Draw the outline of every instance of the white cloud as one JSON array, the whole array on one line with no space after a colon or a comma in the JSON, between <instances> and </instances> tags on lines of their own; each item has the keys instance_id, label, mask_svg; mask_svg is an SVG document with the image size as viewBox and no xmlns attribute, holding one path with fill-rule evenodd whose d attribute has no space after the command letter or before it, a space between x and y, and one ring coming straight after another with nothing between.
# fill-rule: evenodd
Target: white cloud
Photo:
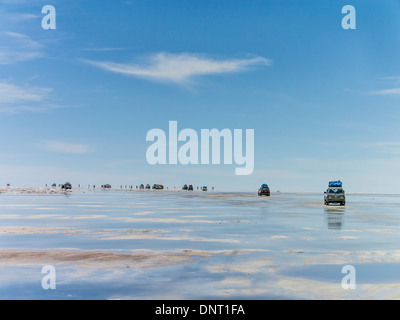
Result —
<instances>
[{"instance_id":1,"label":"white cloud","mask_svg":"<svg viewBox=\"0 0 400 320\"><path fill-rule=\"evenodd\" d=\"M219 74L241 72L245 71L252 66L268 66L272 64L271 60L265 58L259 57L244 59L216 60L195 54L184 53L180 54L160 53L149 56L143 59L138 63L126 64L110 62L99 62L88 60L83 61L105 70L117 73L144 78L151 80L170 82L181 84L187 84L196 76Z\"/></svg>"},{"instance_id":2,"label":"white cloud","mask_svg":"<svg viewBox=\"0 0 400 320\"><path fill-rule=\"evenodd\" d=\"M17 62L24 61L32 60L38 58L43 57L43 52L41 51L42 45L38 42L33 40L28 36L23 34L7 31L9 32L3 32L0 37L0 64L12 64Z\"/></svg>"},{"instance_id":3,"label":"white cloud","mask_svg":"<svg viewBox=\"0 0 400 320\"><path fill-rule=\"evenodd\" d=\"M364 145L364 146L373 150L380 153L396 154L400 154L400 141L381 141L379 142L372 142Z\"/></svg>"},{"instance_id":4,"label":"white cloud","mask_svg":"<svg viewBox=\"0 0 400 320\"><path fill-rule=\"evenodd\" d=\"M380 95L400 95L400 88L394 88L390 89L387 89L375 91L371 92L371 94Z\"/></svg>"},{"instance_id":5,"label":"white cloud","mask_svg":"<svg viewBox=\"0 0 400 320\"><path fill-rule=\"evenodd\" d=\"M69 106L60 105L51 101L49 95L53 90L50 88L24 86L20 86L4 81L0 82L0 113L11 114L17 114L22 112L45 113L55 109L70 108Z\"/></svg>"},{"instance_id":6,"label":"white cloud","mask_svg":"<svg viewBox=\"0 0 400 320\"><path fill-rule=\"evenodd\" d=\"M94 151L92 147L88 145L84 144L69 143L67 142L56 140L48 140L38 143L39 148L40 147L46 150L56 152L66 153L81 154L85 154L90 153Z\"/></svg>"},{"instance_id":7,"label":"white cloud","mask_svg":"<svg viewBox=\"0 0 400 320\"><path fill-rule=\"evenodd\" d=\"M48 88L32 87L27 87L23 88L16 85L5 82L0 82L0 106L3 104L17 103L29 101L34 102L39 102L44 100L47 93L51 92L52 90Z\"/></svg>"},{"instance_id":8,"label":"white cloud","mask_svg":"<svg viewBox=\"0 0 400 320\"><path fill-rule=\"evenodd\" d=\"M15 40L20 42L20 44L26 47L33 48L40 48L41 46L41 44L39 42L32 40L29 36L19 33L7 31L3 33L9 37L14 38Z\"/></svg>"},{"instance_id":9,"label":"white cloud","mask_svg":"<svg viewBox=\"0 0 400 320\"><path fill-rule=\"evenodd\" d=\"M122 51L126 50L125 48L109 47L106 47L102 48L85 48L81 50L86 51L101 52L116 51Z\"/></svg>"}]
</instances>

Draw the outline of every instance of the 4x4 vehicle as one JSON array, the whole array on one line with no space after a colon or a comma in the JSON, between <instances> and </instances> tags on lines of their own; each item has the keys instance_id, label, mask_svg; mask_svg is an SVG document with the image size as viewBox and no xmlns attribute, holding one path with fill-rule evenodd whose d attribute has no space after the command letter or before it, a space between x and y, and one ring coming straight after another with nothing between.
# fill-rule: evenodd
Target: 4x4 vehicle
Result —
<instances>
[{"instance_id":1,"label":"4x4 vehicle","mask_svg":"<svg viewBox=\"0 0 400 320\"><path fill-rule=\"evenodd\" d=\"M188 189L189 191L193 191L193 185L189 185Z\"/></svg>"},{"instance_id":2,"label":"4x4 vehicle","mask_svg":"<svg viewBox=\"0 0 400 320\"><path fill-rule=\"evenodd\" d=\"M332 203L338 203L341 205L345 205L346 201L345 192L342 187L342 183L339 181L332 181L331 183L330 181L327 191L324 192L324 201L325 205L328 205Z\"/></svg>"},{"instance_id":3,"label":"4x4 vehicle","mask_svg":"<svg viewBox=\"0 0 400 320\"><path fill-rule=\"evenodd\" d=\"M188 190L188 186L185 184L182 188L182 190Z\"/></svg>"},{"instance_id":4,"label":"4x4 vehicle","mask_svg":"<svg viewBox=\"0 0 400 320\"><path fill-rule=\"evenodd\" d=\"M150 184L146 184L146 187L145 188L149 190L150 188L151 190Z\"/></svg>"},{"instance_id":5,"label":"4x4 vehicle","mask_svg":"<svg viewBox=\"0 0 400 320\"><path fill-rule=\"evenodd\" d=\"M258 190L258 196L263 196L261 195L270 196L270 190L267 184L262 184L260 188Z\"/></svg>"},{"instance_id":6,"label":"4x4 vehicle","mask_svg":"<svg viewBox=\"0 0 400 320\"><path fill-rule=\"evenodd\" d=\"M62 189L69 190L73 189L72 188L72 187L71 183L67 182L66 183L62 185Z\"/></svg>"},{"instance_id":7,"label":"4x4 vehicle","mask_svg":"<svg viewBox=\"0 0 400 320\"><path fill-rule=\"evenodd\" d=\"M139 187L139 189L144 189L144 185L142 183Z\"/></svg>"},{"instance_id":8,"label":"4x4 vehicle","mask_svg":"<svg viewBox=\"0 0 400 320\"><path fill-rule=\"evenodd\" d=\"M202 189L202 191L207 191L207 186L203 186Z\"/></svg>"}]
</instances>

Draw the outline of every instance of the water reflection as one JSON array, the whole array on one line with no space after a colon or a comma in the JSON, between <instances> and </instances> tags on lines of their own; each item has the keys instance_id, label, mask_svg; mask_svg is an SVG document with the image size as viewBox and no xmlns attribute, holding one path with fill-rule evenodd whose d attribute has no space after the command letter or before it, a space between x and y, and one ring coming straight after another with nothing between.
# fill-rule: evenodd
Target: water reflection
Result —
<instances>
[{"instance_id":1,"label":"water reflection","mask_svg":"<svg viewBox=\"0 0 400 320\"><path fill-rule=\"evenodd\" d=\"M344 224L345 211L345 207L341 206L337 206L331 205L330 206L326 206L324 209L325 216L326 222L327 220L328 229L339 230L341 230Z\"/></svg>"}]
</instances>

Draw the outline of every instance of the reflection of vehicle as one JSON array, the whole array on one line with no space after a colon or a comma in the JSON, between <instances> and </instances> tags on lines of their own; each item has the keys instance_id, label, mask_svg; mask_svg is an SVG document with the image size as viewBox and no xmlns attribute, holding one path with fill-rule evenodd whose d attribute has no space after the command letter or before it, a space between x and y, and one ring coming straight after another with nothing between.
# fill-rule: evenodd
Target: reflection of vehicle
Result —
<instances>
[{"instance_id":1,"label":"reflection of vehicle","mask_svg":"<svg viewBox=\"0 0 400 320\"><path fill-rule=\"evenodd\" d=\"M153 187L153 189L157 189L155 190L160 189L162 189L160 190L164 189L164 186L161 184L154 184Z\"/></svg>"},{"instance_id":2,"label":"reflection of vehicle","mask_svg":"<svg viewBox=\"0 0 400 320\"><path fill-rule=\"evenodd\" d=\"M203 186L202 189L202 191L207 191L207 186Z\"/></svg>"},{"instance_id":3,"label":"reflection of vehicle","mask_svg":"<svg viewBox=\"0 0 400 320\"><path fill-rule=\"evenodd\" d=\"M149 184L146 184L146 187L144 188L149 189L151 188Z\"/></svg>"},{"instance_id":4,"label":"reflection of vehicle","mask_svg":"<svg viewBox=\"0 0 400 320\"><path fill-rule=\"evenodd\" d=\"M267 184L262 184L260 188L258 190L258 196L263 196L261 195L270 196L270 190Z\"/></svg>"},{"instance_id":5,"label":"reflection of vehicle","mask_svg":"<svg viewBox=\"0 0 400 320\"><path fill-rule=\"evenodd\" d=\"M142 183L139 187L139 189L144 189L144 185Z\"/></svg>"},{"instance_id":6,"label":"reflection of vehicle","mask_svg":"<svg viewBox=\"0 0 400 320\"><path fill-rule=\"evenodd\" d=\"M188 190L188 186L185 184L182 188L182 190Z\"/></svg>"},{"instance_id":7,"label":"reflection of vehicle","mask_svg":"<svg viewBox=\"0 0 400 320\"><path fill-rule=\"evenodd\" d=\"M73 189L72 188L72 187L71 183L67 182L66 183L62 185L62 189L69 190Z\"/></svg>"},{"instance_id":8,"label":"reflection of vehicle","mask_svg":"<svg viewBox=\"0 0 400 320\"><path fill-rule=\"evenodd\" d=\"M189 185L188 189L189 191L193 191L193 186L191 185Z\"/></svg>"},{"instance_id":9,"label":"reflection of vehicle","mask_svg":"<svg viewBox=\"0 0 400 320\"><path fill-rule=\"evenodd\" d=\"M339 179L339 181L333 181L329 182L329 186L327 190L327 191L324 192L324 201L325 205L328 205L332 203L338 203L341 205L345 205L346 201L345 194L345 192L342 187L342 183Z\"/></svg>"}]
</instances>

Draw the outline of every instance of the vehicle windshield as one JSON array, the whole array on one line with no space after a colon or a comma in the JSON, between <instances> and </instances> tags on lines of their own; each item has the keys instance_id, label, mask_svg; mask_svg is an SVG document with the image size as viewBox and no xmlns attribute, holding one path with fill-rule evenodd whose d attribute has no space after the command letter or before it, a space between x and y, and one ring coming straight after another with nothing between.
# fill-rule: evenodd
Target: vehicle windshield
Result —
<instances>
[{"instance_id":1,"label":"vehicle windshield","mask_svg":"<svg viewBox=\"0 0 400 320\"><path fill-rule=\"evenodd\" d=\"M342 189L330 189L329 188L328 193L333 194L339 194L344 193L344 190Z\"/></svg>"}]
</instances>

